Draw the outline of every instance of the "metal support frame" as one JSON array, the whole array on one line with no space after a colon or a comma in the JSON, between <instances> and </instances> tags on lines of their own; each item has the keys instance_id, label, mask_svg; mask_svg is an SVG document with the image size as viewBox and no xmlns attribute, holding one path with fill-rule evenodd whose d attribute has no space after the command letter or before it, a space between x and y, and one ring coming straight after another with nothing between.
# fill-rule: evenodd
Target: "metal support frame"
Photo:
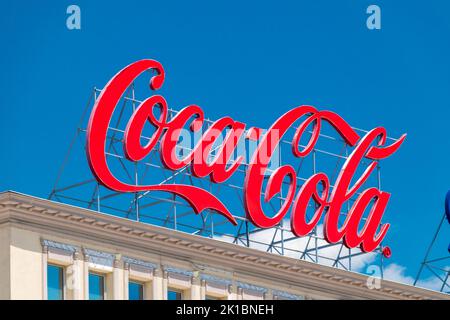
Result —
<instances>
[{"instance_id":1,"label":"metal support frame","mask_svg":"<svg viewBox=\"0 0 450 320\"><path fill-rule=\"evenodd\" d=\"M84 154L87 119L87 111L91 108L101 90L94 88L79 125L57 177L55 184L48 199L73 204L102 212L109 213L132 219L202 236L209 237L249 247L348 270L352 270L354 259L366 254L358 249L347 249L342 242L332 244L326 242L317 226L310 235L300 238L293 235L288 224L283 221L278 225L270 229L260 229L249 223L243 210L244 205L242 195L243 178L247 169L247 162L243 163L238 169L233 178L219 185L212 182L208 179L198 179L192 175L189 166L175 172L165 169L157 155L159 144L141 163L132 163L126 159L121 151L122 138L127 121L126 113L131 114L141 102L136 96L134 83L123 96L115 111L115 117L111 122L107 138L106 152L108 160L115 163L116 168L129 183L146 183L157 175L159 179L152 184L179 183L195 185L208 190L214 194L224 194L229 203L241 205L236 209L231 209L238 224L235 228L221 216L211 211L206 211L196 216L188 204L177 196L159 193L145 192L137 192L132 195L115 192L107 189L97 183L88 170ZM313 151L309 160L305 158L297 159L298 189L311 174L322 170L319 165L326 163L334 168L330 175L330 182L338 176L340 166L348 157L351 148L337 135L321 133L320 139L337 147L337 151L330 151L325 147L316 146ZM68 160L77 153L86 170L86 179L69 179L68 183L61 181L68 169ZM286 153L290 153L291 141L282 139L279 149L279 162L282 163L283 148L290 148ZM378 166L376 180L372 184L381 188L380 165ZM381 267L383 263L381 246L373 252L378 256ZM342 215L344 220L354 199L350 199ZM285 199L282 191L276 198L280 206ZM275 205L271 202L266 209L277 213ZM169 118L174 116L178 111L169 108ZM206 127L213 123L209 119L204 122ZM360 129L353 128L362 134L368 132ZM318 156L327 158L327 160L318 161ZM313 161L308 169L306 161ZM75 147L77 140L81 146ZM143 135L142 140L149 139ZM390 142L396 140L389 137ZM180 146L180 153L184 152Z\"/></svg>"},{"instance_id":2,"label":"metal support frame","mask_svg":"<svg viewBox=\"0 0 450 320\"><path fill-rule=\"evenodd\" d=\"M448 225L443 224L446 220L446 214L444 213L441 218L437 229L433 236L432 240L426 251L425 256L421 264L417 275L414 282L414 286L421 285L420 280L426 280L436 282L436 289L445 293L450 293L450 244L447 251L441 250L440 243L437 242L441 235L448 235ZM448 236L446 240L448 241Z\"/></svg>"}]
</instances>

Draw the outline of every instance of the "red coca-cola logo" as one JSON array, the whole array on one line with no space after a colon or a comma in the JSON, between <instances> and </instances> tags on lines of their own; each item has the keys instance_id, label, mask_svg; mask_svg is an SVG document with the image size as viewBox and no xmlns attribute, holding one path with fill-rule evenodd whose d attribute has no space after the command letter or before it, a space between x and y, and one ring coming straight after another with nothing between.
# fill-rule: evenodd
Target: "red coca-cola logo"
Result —
<instances>
[{"instance_id":1,"label":"red coca-cola logo","mask_svg":"<svg viewBox=\"0 0 450 320\"><path fill-rule=\"evenodd\" d=\"M192 150L181 159L175 154L182 127L188 126L192 132L199 131L205 121L202 109L195 105L187 106L171 119L168 119L168 107L163 95L153 95L142 102L131 117L126 128L123 143L125 156L131 161L141 161L159 142L161 159L165 167L175 171L190 165L193 176L208 177L215 183L221 183L229 179L241 164L242 157L229 162L240 139L249 139L258 142L247 169L244 185L244 201L247 217L255 225L261 228L269 228L278 224L291 209L291 229L295 235L301 237L310 233L324 214L324 234L327 241L334 243L341 241L349 248L359 247L366 253L377 248L386 235L390 224L380 224L391 194L374 187L361 191L362 187L377 166L377 161L388 157L396 152L405 139L406 135L386 146L387 134L383 127L374 128L362 137L340 116L330 111L320 111L310 106L301 106L293 109L281 116L265 133L254 127L247 129L245 124L228 117L224 117L212 123ZM105 151L107 132L114 110L125 91L145 70L153 69L158 73L150 81L150 89L157 90L163 85L165 74L161 64L153 60L140 60L128 66L115 75L103 89L92 111L87 131L87 157L92 171L100 183L106 187L119 192L160 191L172 193L184 198L197 213L207 209L215 210L236 225L234 217L220 200L209 192L196 186L180 184L160 185L136 185L124 183L116 178L108 167ZM292 152L297 158L305 157L312 152L319 137L323 121L328 122L353 150L346 160L332 188L328 176L319 172L307 179L296 193L296 172L291 165L282 165L271 173L264 191L264 178L275 149L286 132L301 118L305 118L296 129L292 144ZM280 192L283 183L287 178L290 182L288 191L277 213L270 216L264 212L262 201L269 201ZM353 203L342 226L338 222L343 204L359 193L357 199ZM216 140L226 129L227 133L213 161L206 161ZM156 129L146 145L141 144L141 135L144 125L149 123ZM305 212L311 199L316 203L313 218L307 221ZM370 163L361 176L355 177L356 170L364 158ZM305 147L300 147L300 139L312 125L312 133ZM363 226L359 226L367 208L369 212ZM159 117L155 116L154 108L160 108Z\"/></svg>"}]
</instances>

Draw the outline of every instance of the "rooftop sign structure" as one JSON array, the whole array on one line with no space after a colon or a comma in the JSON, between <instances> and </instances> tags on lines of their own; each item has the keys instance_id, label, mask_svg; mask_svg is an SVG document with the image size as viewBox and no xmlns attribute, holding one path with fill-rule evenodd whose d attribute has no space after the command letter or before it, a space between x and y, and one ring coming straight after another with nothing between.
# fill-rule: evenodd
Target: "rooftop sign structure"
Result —
<instances>
[{"instance_id":1,"label":"rooftop sign structure","mask_svg":"<svg viewBox=\"0 0 450 320\"><path fill-rule=\"evenodd\" d=\"M404 141L406 134L397 139L389 138L383 126L366 131L353 128L336 113L317 109L311 106L299 106L284 113L266 130L250 126L226 116L214 121L207 120L203 111L198 105L190 105L178 111L169 108L165 98L160 93L166 75L161 64L154 60L140 60L119 71L102 90L93 90L95 99L86 129L80 128L76 136L85 135L85 148L90 169L95 178L60 187L61 173L49 198L62 201L77 202L104 212L112 212L142 221L172 227L178 230L215 238L317 262L325 259L334 266L351 269L351 259L367 252L376 252L388 257L391 253L389 247L381 245L390 225L381 221L391 195L381 189L380 161L395 153ZM149 71L154 73L149 83L154 94L139 101L135 96L139 83ZM87 186L94 187L90 194L78 190ZM148 82L143 81L140 87L148 92ZM116 200L128 195L129 202ZM331 250L335 257L326 256Z\"/></svg>"}]
</instances>

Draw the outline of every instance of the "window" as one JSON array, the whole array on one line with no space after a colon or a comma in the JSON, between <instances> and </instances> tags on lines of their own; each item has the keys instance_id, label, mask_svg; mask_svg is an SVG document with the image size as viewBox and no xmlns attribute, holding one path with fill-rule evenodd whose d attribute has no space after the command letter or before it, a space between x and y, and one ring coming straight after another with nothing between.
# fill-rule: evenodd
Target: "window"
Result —
<instances>
[{"instance_id":1,"label":"window","mask_svg":"<svg viewBox=\"0 0 450 320\"><path fill-rule=\"evenodd\" d=\"M89 273L89 300L104 300L105 298L105 277L101 275L94 273Z\"/></svg>"},{"instance_id":2,"label":"window","mask_svg":"<svg viewBox=\"0 0 450 320\"><path fill-rule=\"evenodd\" d=\"M143 300L143 284L135 282L131 282L130 280L128 287L129 296L129 300Z\"/></svg>"},{"instance_id":3,"label":"window","mask_svg":"<svg viewBox=\"0 0 450 320\"><path fill-rule=\"evenodd\" d=\"M182 300L182 293L179 291L169 289L168 291L168 295L167 299L170 300Z\"/></svg>"},{"instance_id":4,"label":"window","mask_svg":"<svg viewBox=\"0 0 450 320\"><path fill-rule=\"evenodd\" d=\"M47 269L47 286L48 300L64 300L64 268L59 266L48 264Z\"/></svg>"}]
</instances>

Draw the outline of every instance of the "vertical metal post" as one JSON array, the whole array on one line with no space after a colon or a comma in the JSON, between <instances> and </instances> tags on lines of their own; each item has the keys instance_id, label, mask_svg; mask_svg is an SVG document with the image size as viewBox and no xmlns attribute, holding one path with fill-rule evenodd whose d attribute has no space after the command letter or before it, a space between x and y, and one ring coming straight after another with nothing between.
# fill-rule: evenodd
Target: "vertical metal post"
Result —
<instances>
[{"instance_id":1,"label":"vertical metal post","mask_svg":"<svg viewBox=\"0 0 450 320\"><path fill-rule=\"evenodd\" d=\"M248 221L246 218L245 222L246 234L246 241L247 247L250 247L249 232Z\"/></svg>"},{"instance_id":2,"label":"vertical metal post","mask_svg":"<svg viewBox=\"0 0 450 320\"><path fill-rule=\"evenodd\" d=\"M174 224L174 229L177 230L177 209L176 198L176 194L173 194L173 199L174 203L173 206ZM170 113L170 118L173 119L175 115L175 113L176 112L172 111ZM175 183L176 175L175 175L172 181L172 183ZM183 153L183 149L181 149L181 153ZM175 149L175 153L177 154L177 152Z\"/></svg>"},{"instance_id":3,"label":"vertical metal post","mask_svg":"<svg viewBox=\"0 0 450 320\"><path fill-rule=\"evenodd\" d=\"M214 238L214 227L213 214L214 214L213 210L209 210L209 215L211 223L211 238ZM209 184L209 192L212 193L213 183L210 179Z\"/></svg>"},{"instance_id":4,"label":"vertical metal post","mask_svg":"<svg viewBox=\"0 0 450 320\"><path fill-rule=\"evenodd\" d=\"M383 247L381 242L380 247L380 274L382 280L384 277L384 264ZM381 190L381 168L379 163L378 161L377 168L377 178L378 190Z\"/></svg>"},{"instance_id":5,"label":"vertical metal post","mask_svg":"<svg viewBox=\"0 0 450 320\"><path fill-rule=\"evenodd\" d=\"M348 270L351 271L352 269L352 255L351 248L348 248L348 253L349 251L348 258ZM345 161L347 161L348 157L348 146L346 142L344 142L345 148ZM347 216L351 208L350 207L350 203L351 202L347 201Z\"/></svg>"},{"instance_id":6,"label":"vertical metal post","mask_svg":"<svg viewBox=\"0 0 450 320\"><path fill-rule=\"evenodd\" d=\"M177 214L176 205L175 200L176 202L176 198L175 193L173 197L174 203L173 209L174 211L174 229L177 230Z\"/></svg>"},{"instance_id":7,"label":"vertical metal post","mask_svg":"<svg viewBox=\"0 0 450 320\"><path fill-rule=\"evenodd\" d=\"M96 191L97 195L97 211L99 212L101 211L100 202L100 186L98 182L97 184L97 193Z\"/></svg>"},{"instance_id":8,"label":"vertical metal post","mask_svg":"<svg viewBox=\"0 0 450 320\"><path fill-rule=\"evenodd\" d=\"M97 191L96 189L97 197L97 211L99 212L101 211L100 194L100 185L97 181ZM94 90L94 106L97 100L97 91L95 87Z\"/></svg>"},{"instance_id":9,"label":"vertical metal post","mask_svg":"<svg viewBox=\"0 0 450 320\"><path fill-rule=\"evenodd\" d=\"M315 239L314 238L315 244L315 262L318 263L318 239L317 228L317 224L314 229ZM313 152L313 173L315 176L316 172L316 151L314 147ZM317 209L317 204L315 204L315 209Z\"/></svg>"},{"instance_id":10,"label":"vertical metal post","mask_svg":"<svg viewBox=\"0 0 450 320\"><path fill-rule=\"evenodd\" d=\"M281 228L281 253L284 257L284 220L282 219L280 224ZM281 168L281 144L279 144L278 147L278 163ZM280 190L280 207L282 207L283 203L283 199L282 187Z\"/></svg>"},{"instance_id":11,"label":"vertical metal post","mask_svg":"<svg viewBox=\"0 0 450 320\"><path fill-rule=\"evenodd\" d=\"M134 195L135 210L136 216L136 220L138 221L140 220L139 213L139 197L138 192L135 192ZM134 114L136 110L135 93L135 85L133 81L131 90L132 96L132 104L133 114ZM134 162L135 174L135 183L136 187L139 183L138 180L138 162L136 161Z\"/></svg>"}]
</instances>

